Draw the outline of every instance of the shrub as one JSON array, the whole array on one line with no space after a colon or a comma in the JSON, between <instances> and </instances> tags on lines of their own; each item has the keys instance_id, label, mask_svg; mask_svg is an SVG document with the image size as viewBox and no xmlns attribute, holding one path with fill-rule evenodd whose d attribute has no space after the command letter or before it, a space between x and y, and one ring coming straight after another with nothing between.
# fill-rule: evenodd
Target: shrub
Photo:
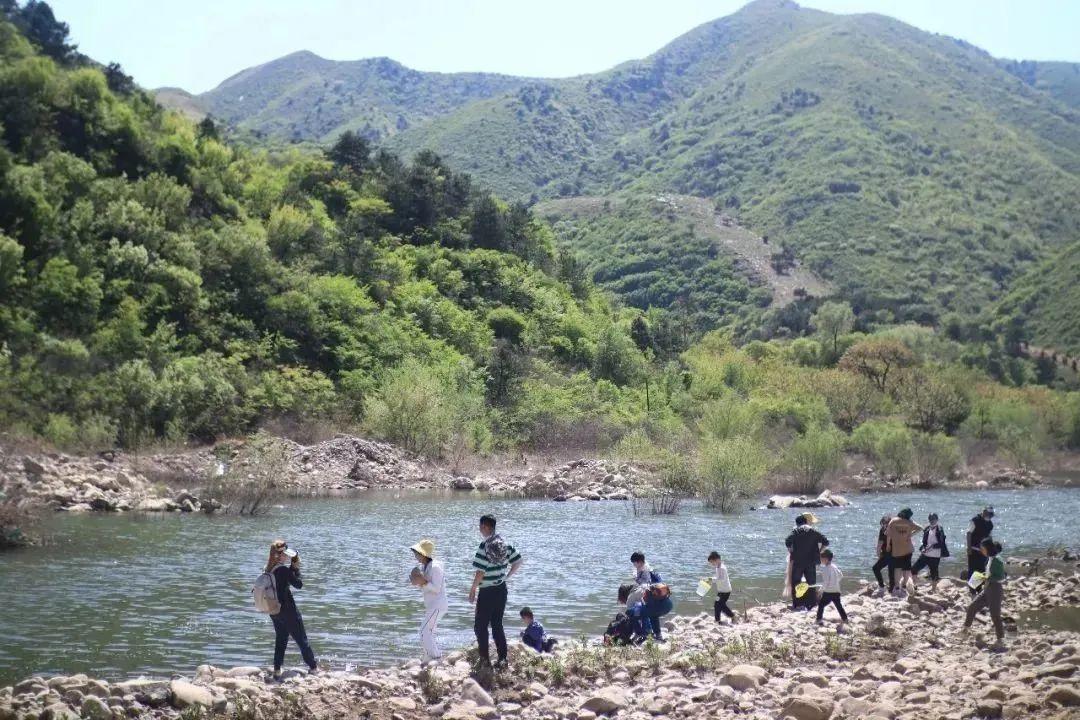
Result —
<instances>
[{"instance_id":1,"label":"shrub","mask_svg":"<svg viewBox=\"0 0 1080 720\"><path fill-rule=\"evenodd\" d=\"M757 492L768 469L768 462L763 446L751 438L736 437L727 439L707 441L701 450L698 464L699 488L706 506L726 513L735 510L741 501L752 496Z\"/></svg>"},{"instance_id":2,"label":"shrub","mask_svg":"<svg viewBox=\"0 0 1080 720\"><path fill-rule=\"evenodd\" d=\"M514 345L521 344L527 325L525 319L517 312L511 308L501 307L493 310L487 315L487 322L497 339L503 339Z\"/></svg>"},{"instance_id":3,"label":"shrub","mask_svg":"<svg viewBox=\"0 0 1080 720\"><path fill-rule=\"evenodd\" d=\"M918 479L917 484L921 487L932 487L949 477L960 463L961 455L959 444L955 439L942 434L917 433L913 439L913 452L914 470Z\"/></svg>"},{"instance_id":4,"label":"shrub","mask_svg":"<svg viewBox=\"0 0 1080 720\"><path fill-rule=\"evenodd\" d=\"M790 445L785 454L785 465L792 474L793 480L793 489L798 492L807 494L820 492L826 475L836 469L840 465L842 443L838 433L831 429L815 429L809 430Z\"/></svg>"},{"instance_id":5,"label":"shrub","mask_svg":"<svg viewBox=\"0 0 1080 720\"><path fill-rule=\"evenodd\" d=\"M905 372L895 387L900 406L904 410L908 425L927 433L954 433L971 412L971 400L967 393L956 384L939 373L919 368Z\"/></svg>"},{"instance_id":6,"label":"shrub","mask_svg":"<svg viewBox=\"0 0 1080 720\"><path fill-rule=\"evenodd\" d=\"M720 398L707 402L703 405L701 417L698 422L700 434L716 440L722 440L739 436L754 436L761 430L763 423L763 416L760 408L747 402L733 393L731 393Z\"/></svg>"},{"instance_id":7,"label":"shrub","mask_svg":"<svg viewBox=\"0 0 1080 720\"><path fill-rule=\"evenodd\" d=\"M820 372L815 378L815 386L824 398L834 424L843 431L851 432L873 414L879 411L885 399L869 379L839 370L831 369Z\"/></svg>"},{"instance_id":8,"label":"shrub","mask_svg":"<svg viewBox=\"0 0 1080 720\"><path fill-rule=\"evenodd\" d=\"M882 428L874 442L872 454L881 467L891 476L901 480L911 469L914 458L914 450L911 432L905 427L895 424L888 424Z\"/></svg>"},{"instance_id":9,"label":"shrub","mask_svg":"<svg viewBox=\"0 0 1080 720\"><path fill-rule=\"evenodd\" d=\"M898 340L886 338L872 338L857 343L848 349L841 358L839 364L841 369L862 375L870 380L882 392L888 392L892 386L889 381L894 381L899 370L913 366L916 362L915 356L905 344Z\"/></svg>"},{"instance_id":10,"label":"shrub","mask_svg":"<svg viewBox=\"0 0 1080 720\"><path fill-rule=\"evenodd\" d=\"M11 490L7 491L0 490L0 550L16 548L33 544L36 540L33 530L40 518L40 506L24 496L19 492Z\"/></svg>"},{"instance_id":11,"label":"shrub","mask_svg":"<svg viewBox=\"0 0 1080 720\"><path fill-rule=\"evenodd\" d=\"M239 452L233 459L223 474L214 476L203 491L204 495L221 503L223 512L253 516L261 513L282 494L288 474L290 457L287 442L260 432L250 436Z\"/></svg>"}]
</instances>

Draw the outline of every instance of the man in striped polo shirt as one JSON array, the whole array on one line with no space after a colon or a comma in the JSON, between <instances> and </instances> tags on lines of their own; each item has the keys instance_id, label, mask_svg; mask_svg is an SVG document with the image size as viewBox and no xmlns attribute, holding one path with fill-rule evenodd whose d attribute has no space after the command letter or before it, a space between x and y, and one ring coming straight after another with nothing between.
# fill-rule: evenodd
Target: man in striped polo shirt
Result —
<instances>
[{"instance_id":1,"label":"man in striped polo shirt","mask_svg":"<svg viewBox=\"0 0 1080 720\"><path fill-rule=\"evenodd\" d=\"M506 665L508 650L503 624L503 618L507 601L507 581L519 568L522 562L520 554L496 533L496 518L490 515L480 517L479 530L483 539L474 557L473 565L475 572L469 598L470 603L475 603L474 629L478 642L480 662L490 664L488 629L490 625L498 656L497 666Z\"/></svg>"}]
</instances>

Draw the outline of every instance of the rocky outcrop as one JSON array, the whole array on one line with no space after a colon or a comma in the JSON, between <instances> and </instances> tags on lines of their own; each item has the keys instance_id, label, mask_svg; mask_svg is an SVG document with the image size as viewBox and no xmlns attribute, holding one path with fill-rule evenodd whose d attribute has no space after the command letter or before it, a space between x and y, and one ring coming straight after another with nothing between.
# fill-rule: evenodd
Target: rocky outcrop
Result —
<instances>
[{"instance_id":1,"label":"rocky outcrop","mask_svg":"<svg viewBox=\"0 0 1080 720\"><path fill-rule=\"evenodd\" d=\"M172 489L161 479L180 480L192 483L200 482L208 472L192 454L184 463L178 460L166 461L163 456L129 456L107 452L98 456L84 457L58 453L46 453L10 458L0 476L0 488L15 489L20 495L44 506L71 512L122 512L127 511L182 512L213 511L219 506L213 501L202 501L190 492Z\"/></svg>"},{"instance_id":2,"label":"rocky outcrop","mask_svg":"<svg viewBox=\"0 0 1080 720\"><path fill-rule=\"evenodd\" d=\"M776 495L769 498L766 509L811 508L845 507L851 504L844 496L833 493L827 489L816 497L811 498L804 496Z\"/></svg>"},{"instance_id":3,"label":"rocky outcrop","mask_svg":"<svg viewBox=\"0 0 1080 720\"><path fill-rule=\"evenodd\" d=\"M466 652L450 653L442 664L422 669L417 661L395 668L349 672L328 670L313 676L289 671L281 684L270 683L267 671L254 667L223 669L200 665L192 678L140 679L109 683L80 676L28 679L0 691L0 718L206 717L313 718L369 717L379 720L476 720L492 718L515 720L679 719L822 720L925 718L1073 718L1080 703L1080 632L1025 629L1010 635L1005 652L990 650L982 623L970 637L959 634L967 594L962 583L946 582L906 599L873 597L855 588L844 601L852 621L848 632L837 634L832 608L825 627L815 625L811 614L791 612L781 603L751 609L734 625L719 625L708 615L672 619L666 645L626 648L569 642L553 655L541 656L520 646L513 648L509 671L473 673ZM1006 593L1006 613L1014 614L1029 607L1031 594L1045 596L1041 602L1077 604L1078 575L1046 574L1037 578L1018 578Z\"/></svg>"},{"instance_id":4,"label":"rocky outcrop","mask_svg":"<svg viewBox=\"0 0 1080 720\"><path fill-rule=\"evenodd\" d=\"M619 465L605 460L584 458L572 461L560 466L530 475L522 482L520 492L527 497L552 499L560 501L630 500L635 490L651 486L654 478L646 470L627 464Z\"/></svg>"}]
</instances>

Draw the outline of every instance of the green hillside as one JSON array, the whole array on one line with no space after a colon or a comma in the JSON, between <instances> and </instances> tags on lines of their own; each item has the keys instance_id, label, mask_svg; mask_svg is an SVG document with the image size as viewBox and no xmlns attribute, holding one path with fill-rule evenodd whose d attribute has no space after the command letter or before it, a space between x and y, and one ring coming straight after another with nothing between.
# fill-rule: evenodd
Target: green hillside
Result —
<instances>
[{"instance_id":1,"label":"green hillside","mask_svg":"<svg viewBox=\"0 0 1080 720\"><path fill-rule=\"evenodd\" d=\"M1072 356L1080 356L1080 242L1075 242L1033 267L1013 284L1010 292L1002 301L998 309L999 322L1005 327L1015 326L1021 328L1021 337L1037 346L1054 349Z\"/></svg>"},{"instance_id":2,"label":"green hillside","mask_svg":"<svg viewBox=\"0 0 1080 720\"><path fill-rule=\"evenodd\" d=\"M374 153L357 134L343 134L325 155L256 153L221 142L211 121L198 124L164 111L141 91L77 57L63 41L67 26L25 23L18 5L2 11L30 32L29 39L0 15L0 430L88 448L220 437L274 421L307 428L361 423L373 433L430 453L475 451L510 442L558 442L587 411L591 432L634 416L641 356L628 331L635 313L618 313L569 261L556 259L552 231L520 205L506 206L428 152L406 164L387 152Z\"/></svg>"},{"instance_id":3,"label":"green hillside","mask_svg":"<svg viewBox=\"0 0 1080 720\"><path fill-rule=\"evenodd\" d=\"M505 92L523 84L520 78L484 73L426 73L412 70L388 58L378 58L349 62L331 61L304 50L233 75L209 92L194 97L200 107L213 116L239 129L272 138L294 141L298 140L331 141L343 131L352 130L371 140L383 138L452 111L470 102ZM159 95L158 100L170 107L182 107L191 101L169 93Z\"/></svg>"},{"instance_id":4,"label":"green hillside","mask_svg":"<svg viewBox=\"0 0 1080 720\"><path fill-rule=\"evenodd\" d=\"M1049 94L1061 102L1073 108L1080 108L1080 63L1031 61L1001 61L1004 68L1030 85Z\"/></svg>"},{"instance_id":5,"label":"green hillside","mask_svg":"<svg viewBox=\"0 0 1080 720\"><path fill-rule=\"evenodd\" d=\"M1010 281L1080 231L1080 114L1075 108L1074 65L1003 62L964 42L927 33L880 15L830 15L781 0L757 0L734 14L694 29L649 57L597 74L558 80L526 80L493 76L468 76L448 91L448 77L412 72L385 60L333 63L303 52L240 74L198 100L231 124L285 138L322 139L347 126L379 137L405 157L429 148L506 199L607 196L618 202L665 192L705 198L755 232L792 248L800 262L826 280L868 320L937 323L946 312L977 316L1006 294ZM345 67L364 78L355 82L344 78Z\"/></svg>"}]
</instances>

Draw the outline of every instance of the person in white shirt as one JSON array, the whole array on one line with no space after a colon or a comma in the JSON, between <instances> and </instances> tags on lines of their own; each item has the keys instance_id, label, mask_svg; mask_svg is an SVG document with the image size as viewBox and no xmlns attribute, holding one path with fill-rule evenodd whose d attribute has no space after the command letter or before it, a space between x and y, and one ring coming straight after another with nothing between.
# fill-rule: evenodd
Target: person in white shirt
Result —
<instances>
[{"instance_id":1,"label":"person in white shirt","mask_svg":"<svg viewBox=\"0 0 1080 720\"><path fill-rule=\"evenodd\" d=\"M831 603L836 607L841 619L841 629L848 621L848 617L841 603L841 582L843 574L839 567L832 562L833 554L831 550L826 549L821 552L822 576L822 591L817 611L817 624L823 624L823 615L826 605Z\"/></svg>"},{"instance_id":2,"label":"person in white shirt","mask_svg":"<svg viewBox=\"0 0 1080 720\"><path fill-rule=\"evenodd\" d=\"M730 597L732 590L727 568L718 552L712 551L708 557L708 562L715 568L715 585L718 597L714 603L714 616L717 623L721 622L722 615L726 615L733 625L736 621L735 615L726 603Z\"/></svg>"},{"instance_id":3,"label":"person in white shirt","mask_svg":"<svg viewBox=\"0 0 1080 720\"><path fill-rule=\"evenodd\" d=\"M444 569L442 563L434 559L434 543L426 538L410 548L418 564L413 570L410 576L410 582L421 589L425 606L425 612L420 628L420 637L423 650L423 662L438 661L442 655L436 637L438 623L448 610L448 600L445 586Z\"/></svg>"}]
</instances>

